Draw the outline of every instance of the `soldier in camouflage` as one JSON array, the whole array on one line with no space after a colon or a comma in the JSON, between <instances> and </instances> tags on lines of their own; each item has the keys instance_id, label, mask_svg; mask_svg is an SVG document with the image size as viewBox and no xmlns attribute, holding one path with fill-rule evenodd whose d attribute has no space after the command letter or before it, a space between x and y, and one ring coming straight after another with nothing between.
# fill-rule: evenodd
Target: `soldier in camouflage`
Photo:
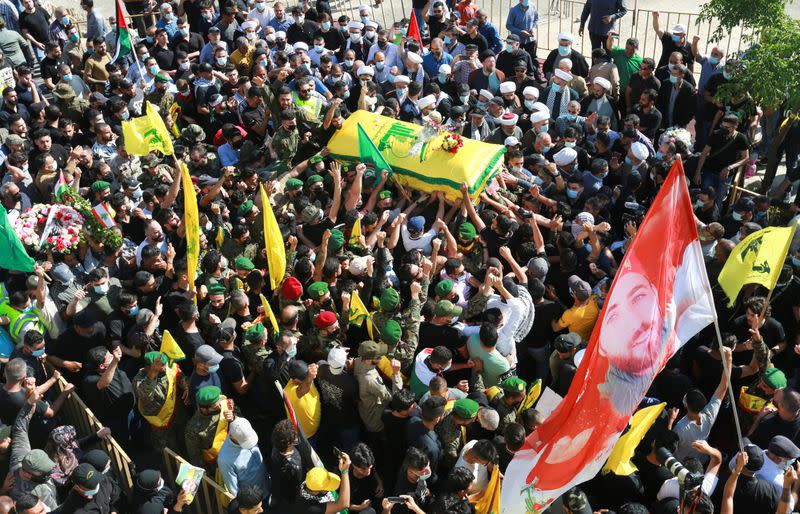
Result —
<instances>
[{"instance_id":1,"label":"soldier in camouflage","mask_svg":"<svg viewBox=\"0 0 800 514\"><path fill-rule=\"evenodd\" d=\"M524 399L526 395L526 382L516 376L512 376L505 379L500 385L501 391L496 394L490 401L490 406L496 410L500 417L500 423L497 432L502 433L508 424L517 422L516 410L518 406Z\"/></svg>"},{"instance_id":2,"label":"soldier in camouflage","mask_svg":"<svg viewBox=\"0 0 800 514\"><path fill-rule=\"evenodd\" d=\"M216 466L216 453L212 462L209 453L214 453L213 448L215 437L220 426L224 427L225 421L221 421L221 417L228 422L234 419L234 410L223 407L223 403L228 401L221 393L220 389L215 386L207 386L199 389L196 395L198 409L186 425L185 439L187 460L192 464L199 467L204 467L211 477Z\"/></svg>"},{"instance_id":3,"label":"soldier in camouflage","mask_svg":"<svg viewBox=\"0 0 800 514\"><path fill-rule=\"evenodd\" d=\"M169 380L166 369L169 364L167 355L159 352L148 352L144 357L145 365L134 378L132 382L138 408L143 416L159 416L167 401L169 386ZM166 446L179 451L183 445L182 433L186 424L186 413L183 405L188 404L188 384L185 376L179 373L176 378L177 398L173 412L167 416L172 418L168 426L163 428L158 428L151 426L151 446L159 452Z\"/></svg>"}]
</instances>

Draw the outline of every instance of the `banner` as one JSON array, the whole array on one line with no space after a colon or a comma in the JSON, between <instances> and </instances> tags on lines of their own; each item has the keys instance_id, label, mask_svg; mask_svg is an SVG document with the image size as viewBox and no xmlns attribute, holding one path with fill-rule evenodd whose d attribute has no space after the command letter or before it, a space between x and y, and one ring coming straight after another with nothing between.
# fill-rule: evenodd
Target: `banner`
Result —
<instances>
[{"instance_id":1,"label":"banner","mask_svg":"<svg viewBox=\"0 0 800 514\"><path fill-rule=\"evenodd\" d=\"M121 122L126 151L132 155L144 156L153 151L159 151L166 155L172 155L174 151L171 138L163 120L158 113L155 106L149 102L145 102L145 112L142 116Z\"/></svg>"},{"instance_id":2,"label":"banner","mask_svg":"<svg viewBox=\"0 0 800 514\"><path fill-rule=\"evenodd\" d=\"M0 254L0 267L9 270L14 270L24 272L33 272L34 268L35 260L29 256L24 246L11 223L9 223L7 216L7 211L4 206L0 206L0 244L4 250Z\"/></svg>"},{"instance_id":3,"label":"banner","mask_svg":"<svg viewBox=\"0 0 800 514\"><path fill-rule=\"evenodd\" d=\"M501 502L503 514L540 514L557 498L570 488L594 477L600 470L656 375L680 346L714 320L715 311L682 164L676 161L622 261L568 394L551 415L527 439L506 470Z\"/></svg>"},{"instance_id":4,"label":"banner","mask_svg":"<svg viewBox=\"0 0 800 514\"><path fill-rule=\"evenodd\" d=\"M441 149L442 140L447 133L436 135L426 141L426 129L420 125L399 121L359 109L350 116L327 144L331 157L343 161L360 162L359 125L375 145L392 169L394 180L404 186L430 193L437 190L443 191L450 203L462 198L461 183L467 183L469 196L475 200L499 170L506 150L505 146L492 144L464 138L464 145L454 154Z\"/></svg>"},{"instance_id":5,"label":"banner","mask_svg":"<svg viewBox=\"0 0 800 514\"><path fill-rule=\"evenodd\" d=\"M197 198L192 180L186 162L180 161L180 163L184 201L184 217L183 221L184 225L186 242L187 270L187 277L190 291L195 289L195 282L196 274L200 252L200 235L199 214Z\"/></svg>"},{"instance_id":6,"label":"banner","mask_svg":"<svg viewBox=\"0 0 800 514\"><path fill-rule=\"evenodd\" d=\"M630 461L637 447L653 424L665 408L666 403L660 403L637 411L631 418L629 430L622 435L615 445L603 469L603 473L611 472L619 476L628 476L639 469Z\"/></svg>"},{"instance_id":7,"label":"banner","mask_svg":"<svg viewBox=\"0 0 800 514\"><path fill-rule=\"evenodd\" d=\"M277 289L283 281L286 269L286 259L284 242L277 221L263 185L259 184L262 203L263 229L269 272L270 285L273 290Z\"/></svg>"}]
</instances>

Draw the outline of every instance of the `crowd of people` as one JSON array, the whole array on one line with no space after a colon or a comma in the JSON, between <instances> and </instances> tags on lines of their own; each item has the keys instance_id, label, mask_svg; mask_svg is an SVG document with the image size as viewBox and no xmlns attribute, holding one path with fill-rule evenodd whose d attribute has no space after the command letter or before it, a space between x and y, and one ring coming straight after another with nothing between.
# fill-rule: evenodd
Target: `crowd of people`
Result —
<instances>
[{"instance_id":1,"label":"crowd of people","mask_svg":"<svg viewBox=\"0 0 800 514\"><path fill-rule=\"evenodd\" d=\"M168 447L233 495L228 513L472 513L496 468L501 474L545 416L525 402L535 382L566 396L624 253L674 162L683 161L723 339L718 343L712 326L685 346L656 378L642 405L666 402L667 408L640 443L629 475L601 474L562 496L564 513L789 513L797 506L800 410L797 376L800 311L800 236L795 237L775 291L749 285L731 307L716 279L738 241L763 227L797 222L798 130L793 128L785 140L786 178L771 197L744 194L732 201L734 180L755 173L784 115L780 108L759 106L748 96L720 102L716 92L735 77L737 57L716 46L705 56L687 26L663 27L653 12L651 26L661 43L659 59L640 56L638 39L620 40L613 27L628 12L621 0L587 0L577 35L562 32L555 50L537 48L538 12L529 0L515 2L501 28L473 0L412 0L420 40L403 20L383 28L368 5L335 17L328 2L182 0L174 3L125 2L134 45L128 56L116 22L99 16L91 0L81 0L87 21L80 24L61 6L50 13L34 0L0 1L2 105L0 109L0 201L13 227L39 205L63 203L67 190L114 220L101 234L82 229L72 245L24 243L36 263L31 273L1 269L0 325L8 348L0 391L0 461L7 477L0 488L0 514L200 512L182 486L167 482L161 452ZM463 137L505 146L502 166L475 202L466 183L457 191L416 191L402 186L396 173L330 158L326 143L357 109L419 125L443 127ZM175 155L133 155L126 150L122 125L154 108L172 133ZM272 277L264 241L263 209L273 209L285 243L286 275ZM78 395L105 427L83 438L59 413L69 395ZM197 196L201 247L196 277L189 277L184 209L186 195ZM113 436L137 463L130 492L100 443ZM688 491L657 456L668 450L703 483ZM186 357L175 362L161 347L168 331ZM591 56L575 49L580 37L591 38ZM188 165L193 191L181 181L181 164ZM733 404L722 361L730 363ZM740 453L735 412L746 440ZM364 304L369 319L350 315ZM259 186L266 188L270 207L263 205Z\"/></svg>"}]
</instances>

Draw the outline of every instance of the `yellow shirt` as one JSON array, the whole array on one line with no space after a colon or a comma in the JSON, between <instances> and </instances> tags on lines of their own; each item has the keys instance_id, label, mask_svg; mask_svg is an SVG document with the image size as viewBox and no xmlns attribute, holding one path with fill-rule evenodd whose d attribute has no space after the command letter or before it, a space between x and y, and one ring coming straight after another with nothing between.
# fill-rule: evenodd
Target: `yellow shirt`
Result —
<instances>
[{"instance_id":1,"label":"yellow shirt","mask_svg":"<svg viewBox=\"0 0 800 514\"><path fill-rule=\"evenodd\" d=\"M321 420L321 404L319 392L313 383L309 392L302 396L302 398L298 398L297 393L298 384L294 380L290 380L285 387L284 391L295 412L296 418L306 437L313 437L319 428Z\"/></svg>"},{"instance_id":2,"label":"yellow shirt","mask_svg":"<svg viewBox=\"0 0 800 514\"><path fill-rule=\"evenodd\" d=\"M571 308L564 311L560 320L561 325L566 326L569 332L574 332L580 335L583 340L588 340L590 336L599 314L599 309L595 297L591 296L585 305Z\"/></svg>"}]
</instances>

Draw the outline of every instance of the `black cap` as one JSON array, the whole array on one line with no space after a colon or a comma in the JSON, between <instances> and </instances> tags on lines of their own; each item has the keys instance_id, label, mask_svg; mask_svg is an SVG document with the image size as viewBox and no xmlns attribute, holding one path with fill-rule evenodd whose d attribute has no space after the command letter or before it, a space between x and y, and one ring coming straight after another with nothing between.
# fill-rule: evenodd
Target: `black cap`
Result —
<instances>
[{"instance_id":1,"label":"black cap","mask_svg":"<svg viewBox=\"0 0 800 514\"><path fill-rule=\"evenodd\" d=\"M137 474L135 478L136 486L145 491L157 491L160 483L161 475L159 471L151 469L146 469Z\"/></svg>"},{"instance_id":2,"label":"black cap","mask_svg":"<svg viewBox=\"0 0 800 514\"><path fill-rule=\"evenodd\" d=\"M581 343L581 339L579 335L575 333L571 332L569 333L560 335L555 339L554 344L556 351L563 353L570 352L575 348Z\"/></svg>"},{"instance_id":3,"label":"black cap","mask_svg":"<svg viewBox=\"0 0 800 514\"><path fill-rule=\"evenodd\" d=\"M83 455L80 460L81 463L88 463L98 470L104 470L110 462L110 457L103 449L92 449Z\"/></svg>"},{"instance_id":4,"label":"black cap","mask_svg":"<svg viewBox=\"0 0 800 514\"><path fill-rule=\"evenodd\" d=\"M285 120L294 120L296 117L295 111L292 109L283 109L280 114L280 118L282 121Z\"/></svg>"},{"instance_id":5,"label":"black cap","mask_svg":"<svg viewBox=\"0 0 800 514\"><path fill-rule=\"evenodd\" d=\"M82 310L74 316L73 320L75 325L82 328L87 328L92 326L96 323L96 319L91 313L86 310Z\"/></svg>"},{"instance_id":6,"label":"black cap","mask_svg":"<svg viewBox=\"0 0 800 514\"><path fill-rule=\"evenodd\" d=\"M87 463L81 463L73 471L71 475L71 479L74 484L88 490L96 488L102 480L104 475L93 466Z\"/></svg>"},{"instance_id":7,"label":"black cap","mask_svg":"<svg viewBox=\"0 0 800 514\"><path fill-rule=\"evenodd\" d=\"M129 89L133 87L133 83L131 81L127 79L123 79L119 84L120 89Z\"/></svg>"},{"instance_id":8,"label":"black cap","mask_svg":"<svg viewBox=\"0 0 800 514\"><path fill-rule=\"evenodd\" d=\"M744 445L744 449L748 457L748 462L745 466L746 469L752 472L756 472L760 470L764 463L764 452L757 446L751 443L745 438L743 441Z\"/></svg>"},{"instance_id":9,"label":"black cap","mask_svg":"<svg viewBox=\"0 0 800 514\"><path fill-rule=\"evenodd\" d=\"M506 37L506 41L511 41L520 42L520 39L518 35L514 34L511 34Z\"/></svg>"},{"instance_id":10,"label":"black cap","mask_svg":"<svg viewBox=\"0 0 800 514\"><path fill-rule=\"evenodd\" d=\"M451 117L456 116L462 115L466 112L466 108L463 106L455 106L451 108L451 114L450 112Z\"/></svg>"},{"instance_id":11,"label":"black cap","mask_svg":"<svg viewBox=\"0 0 800 514\"><path fill-rule=\"evenodd\" d=\"M489 49L482 51L479 56L480 60L482 61L486 59L487 58L496 56L495 52Z\"/></svg>"},{"instance_id":12,"label":"black cap","mask_svg":"<svg viewBox=\"0 0 800 514\"><path fill-rule=\"evenodd\" d=\"M481 116L485 116L486 112L484 108L480 107L476 107L471 111L471 115Z\"/></svg>"},{"instance_id":13,"label":"black cap","mask_svg":"<svg viewBox=\"0 0 800 514\"><path fill-rule=\"evenodd\" d=\"M469 94L470 90L469 85L465 83L459 83L457 86L456 90L459 96L462 95Z\"/></svg>"},{"instance_id":14,"label":"black cap","mask_svg":"<svg viewBox=\"0 0 800 514\"><path fill-rule=\"evenodd\" d=\"M775 435L769 443L768 449L771 453L779 457L791 459L797 459L800 455L800 449L787 437L780 435Z\"/></svg>"}]
</instances>

